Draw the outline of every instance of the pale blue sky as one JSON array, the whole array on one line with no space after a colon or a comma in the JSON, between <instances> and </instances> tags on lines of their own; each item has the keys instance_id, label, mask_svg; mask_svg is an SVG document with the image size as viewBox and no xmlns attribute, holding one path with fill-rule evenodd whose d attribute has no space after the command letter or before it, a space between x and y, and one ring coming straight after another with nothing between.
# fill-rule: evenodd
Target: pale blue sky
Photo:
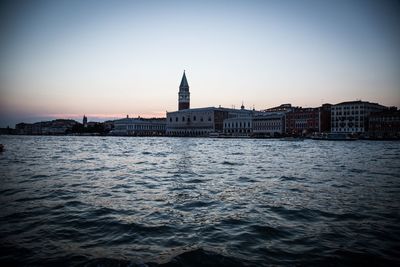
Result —
<instances>
[{"instance_id":1,"label":"pale blue sky","mask_svg":"<svg viewBox=\"0 0 400 267\"><path fill-rule=\"evenodd\" d=\"M239 107L242 101L249 107L254 105L257 110L285 103L302 106L317 106L326 102L331 103L359 99L390 105L400 106L400 1L185 1L90 1L18 1L2 2L0 12L0 127L22 121L31 121L54 117L80 118L83 114L89 115L89 120L98 117L118 117L124 114L148 116L164 116L166 111L177 110L177 94L182 72L186 69L191 95L191 107L214 106Z\"/></svg>"}]
</instances>

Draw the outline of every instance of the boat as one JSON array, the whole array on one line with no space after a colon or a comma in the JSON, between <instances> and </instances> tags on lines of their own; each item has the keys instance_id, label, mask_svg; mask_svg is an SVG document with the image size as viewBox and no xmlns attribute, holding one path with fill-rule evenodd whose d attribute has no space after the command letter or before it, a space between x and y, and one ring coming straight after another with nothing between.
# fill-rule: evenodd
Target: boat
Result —
<instances>
[{"instance_id":1,"label":"boat","mask_svg":"<svg viewBox=\"0 0 400 267\"><path fill-rule=\"evenodd\" d=\"M304 138L300 137L284 137L279 140L283 141L304 141Z\"/></svg>"},{"instance_id":2,"label":"boat","mask_svg":"<svg viewBox=\"0 0 400 267\"><path fill-rule=\"evenodd\" d=\"M341 141L354 141L358 139L358 138L349 134L343 133L322 133L324 134L315 135L311 136L311 139L316 140L324 140Z\"/></svg>"}]
</instances>

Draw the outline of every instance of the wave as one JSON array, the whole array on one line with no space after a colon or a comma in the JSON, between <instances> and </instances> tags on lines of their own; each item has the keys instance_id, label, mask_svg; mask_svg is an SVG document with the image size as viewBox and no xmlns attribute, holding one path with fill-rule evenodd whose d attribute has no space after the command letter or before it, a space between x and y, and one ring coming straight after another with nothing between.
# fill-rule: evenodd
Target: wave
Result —
<instances>
[{"instance_id":1,"label":"wave","mask_svg":"<svg viewBox=\"0 0 400 267\"><path fill-rule=\"evenodd\" d=\"M181 253L171 258L165 262L144 262L139 259L132 260L128 259L121 259L101 257L97 258L92 258L86 255L79 255L71 254L59 257L51 258L34 258L34 253L30 250L24 248L0 245L2 251L0 255L0 263L4 266L20 266L24 265L35 266L74 266L97 267L115 266L144 267L201 267L205 266L214 267L246 267L257 266L245 260L224 255L214 252L205 250L201 248ZM11 254L9 253L22 256L13 258L6 257L6 254Z\"/></svg>"}]
</instances>

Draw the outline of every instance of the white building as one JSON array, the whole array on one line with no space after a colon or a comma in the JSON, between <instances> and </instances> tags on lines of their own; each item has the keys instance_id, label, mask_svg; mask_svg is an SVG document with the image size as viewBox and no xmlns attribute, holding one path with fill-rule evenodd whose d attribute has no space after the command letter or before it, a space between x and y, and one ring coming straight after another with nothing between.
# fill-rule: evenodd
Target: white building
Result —
<instances>
[{"instance_id":1,"label":"white building","mask_svg":"<svg viewBox=\"0 0 400 267\"><path fill-rule=\"evenodd\" d=\"M231 118L225 119L224 122L224 126L223 130L224 134L234 136L251 136L253 131L253 117L248 115L244 116L239 116Z\"/></svg>"},{"instance_id":2,"label":"white building","mask_svg":"<svg viewBox=\"0 0 400 267\"><path fill-rule=\"evenodd\" d=\"M161 135L165 135L165 128L166 124L165 122L165 118L143 119L145 118L123 118L125 119L114 120L114 129L109 134L116 135L125 135L142 136Z\"/></svg>"},{"instance_id":3,"label":"white building","mask_svg":"<svg viewBox=\"0 0 400 267\"><path fill-rule=\"evenodd\" d=\"M347 102L344 102L331 106L331 132L336 133L365 133L368 129L368 118L370 114L374 112L378 112L386 109L386 107L376 103L372 103L365 101L351 101Z\"/></svg>"},{"instance_id":4,"label":"white building","mask_svg":"<svg viewBox=\"0 0 400 267\"><path fill-rule=\"evenodd\" d=\"M252 112L251 110L245 110L231 109L219 107L220 108L212 107L207 107L205 108L183 109L183 110L172 112L167 112L166 131L166 135L177 136L207 136L211 133L222 133L224 128L224 120L240 116L246 115L250 116Z\"/></svg>"}]
</instances>

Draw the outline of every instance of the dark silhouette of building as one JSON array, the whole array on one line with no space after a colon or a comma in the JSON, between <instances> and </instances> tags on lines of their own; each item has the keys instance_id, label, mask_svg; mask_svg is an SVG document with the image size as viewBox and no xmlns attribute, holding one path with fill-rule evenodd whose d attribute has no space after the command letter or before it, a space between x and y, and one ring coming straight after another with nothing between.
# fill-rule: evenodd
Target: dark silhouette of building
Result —
<instances>
[{"instance_id":1,"label":"dark silhouette of building","mask_svg":"<svg viewBox=\"0 0 400 267\"><path fill-rule=\"evenodd\" d=\"M82 123L84 127L87 127L87 118L84 114Z\"/></svg>"},{"instance_id":2,"label":"dark silhouette of building","mask_svg":"<svg viewBox=\"0 0 400 267\"><path fill-rule=\"evenodd\" d=\"M371 138L379 138L379 139L383 138L385 139L400 138L400 111L395 107L391 107L390 109L383 111L375 113L371 113L369 117L369 128L368 133Z\"/></svg>"},{"instance_id":3,"label":"dark silhouette of building","mask_svg":"<svg viewBox=\"0 0 400 267\"><path fill-rule=\"evenodd\" d=\"M189 86L186 78L185 71L184 71L182 79L179 87L178 100L178 110L190 109L190 97Z\"/></svg>"}]
</instances>

